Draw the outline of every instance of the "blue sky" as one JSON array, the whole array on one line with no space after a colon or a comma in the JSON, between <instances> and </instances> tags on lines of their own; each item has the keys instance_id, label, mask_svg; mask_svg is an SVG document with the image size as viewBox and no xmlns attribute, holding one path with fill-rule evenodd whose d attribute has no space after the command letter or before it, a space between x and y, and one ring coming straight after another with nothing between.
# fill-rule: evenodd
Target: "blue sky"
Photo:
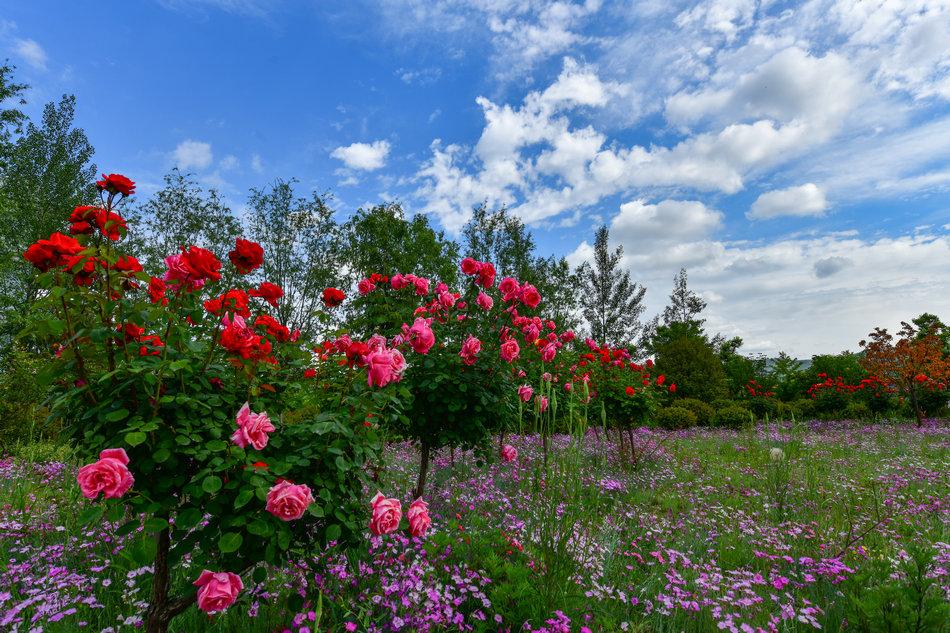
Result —
<instances>
[{"instance_id":1,"label":"blue sky","mask_svg":"<svg viewBox=\"0 0 950 633\"><path fill-rule=\"evenodd\" d=\"M950 19L943 2L914 1L881 6L849 0L813 0L799 3L740 0L695 2L576 0L391 0L332 2L277 0L170 0L129 3L8 2L0 16L0 46L28 83L31 115L64 92L78 95L78 119L96 148L99 167L128 174L139 182L142 198L157 189L167 169L178 165L219 190L239 210L249 188L292 175L307 189L332 192L342 217L365 204L395 199L453 233L476 203L506 204L531 224L542 250L584 260L595 224L607 222L632 274L647 286L648 313L663 308L676 269L687 266L692 285L707 298L710 328L744 337L749 352L808 354L850 348L876 324L892 327L926 309L950 320Z\"/></svg>"}]
</instances>

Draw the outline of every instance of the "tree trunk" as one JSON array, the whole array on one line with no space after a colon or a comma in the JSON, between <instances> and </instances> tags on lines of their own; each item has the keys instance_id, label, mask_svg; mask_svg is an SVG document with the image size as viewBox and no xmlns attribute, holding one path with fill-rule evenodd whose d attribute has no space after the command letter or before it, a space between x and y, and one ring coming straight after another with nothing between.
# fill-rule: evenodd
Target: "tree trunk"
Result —
<instances>
[{"instance_id":1,"label":"tree trunk","mask_svg":"<svg viewBox=\"0 0 950 633\"><path fill-rule=\"evenodd\" d=\"M618 429L619 439L619 447L618 451L620 466L623 467L626 460L625 459L626 451L624 439L624 434L622 429Z\"/></svg>"},{"instance_id":2,"label":"tree trunk","mask_svg":"<svg viewBox=\"0 0 950 633\"><path fill-rule=\"evenodd\" d=\"M633 428L628 430L628 437L630 445L631 462L635 471L638 466L638 460L636 444L634 440L634 432Z\"/></svg>"},{"instance_id":3,"label":"tree trunk","mask_svg":"<svg viewBox=\"0 0 950 633\"><path fill-rule=\"evenodd\" d=\"M505 433L506 432L502 431L499 436L499 446L498 450L499 454L500 454L504 446Z\"/></svg>"},{"instance_id":4,"label":"tree trunk","mask_svg":"<svg viewBox=\"0 0 950 633\"><path fill-rule=\"evenodd\" d=\"M429 461L430 447L427 441L423 441L421 444L420 457L420 465L416 487L413 496L414 499L421 498L424 493L427 475Z\"/></svg>"},{"instance_id":5,"label":"tree trunk","mask_svg":"<svg viewBox=\"0 0 950 633\"><path fill-rule=\"evenodd\" d=\"M916 423L918 428L923 427L923 412L920 407L918 403L917 390L915 386L911 386L910 392L912 405L916 419Z\"/></svg>"},{"instance_id":6,"label":"tree trunk","mask_svg":"<svg viewBox=\"0 0 950 633\"><path fill-rule=\"evenodd\" d=\"M195 600L194 594L178 597L172 600L168 600L169 578L168 556L170 548L170 532L167 528L155 534L157 548L153 574L151 596L149 606L146 612L146 633L167 633L171 620L188 608Z\"/></svg>"}]
</instances>

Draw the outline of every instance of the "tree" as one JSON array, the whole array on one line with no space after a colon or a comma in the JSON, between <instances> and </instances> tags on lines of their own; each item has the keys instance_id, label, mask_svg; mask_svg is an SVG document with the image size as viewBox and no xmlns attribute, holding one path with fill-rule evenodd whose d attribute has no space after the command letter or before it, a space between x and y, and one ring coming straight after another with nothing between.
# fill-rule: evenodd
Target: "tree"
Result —
<instances>
[{"instance_id":1,"label":"tree","mask_svg":"<svg viewBox=\"0 0 950 633\"><path fill-rule=\"evenodd\" d=\"M192 176L175 168L163 177L165 186L145 203L139 206L136 212L142 219L147 231L143 232L141 249L145 265L150 265L162 268L162 261L168 255L179 252L182 246L194 244L212 251L220 258L226 257L227 252L234 247L234 240L242 234L241 224L213 188L205 193Z\"/></svg>"},{"instance_id":2,"label":"tree","mask_svg":"<svg viewBox=\"0 0 950 633\"><path fill-rule=\"evenodd\" d=\"M340 228L333 218L333 212L319 194L313 193L310 198L296 197L294 190L294 180L286 181L278 179L268 189L252 189L249 198L249 238L259 243L264 249L265 257L260 274L283 289L284 294L275 313L278 320L292 330L298 329L307 337L314 337L321 329L322 289L340 284L343 259L340 244Z\"/></svg>"},{"instance_id":3,"label":"tree","mask_svg":"<svg viewBox=\"0 0 950 633\"><path fill-rule=\"evenodd\" d=\"M689 289L687 283L687 272L685 268L681 268L678 274L674 278L674 285L670 297L670 304L664 309L663 316L664 324L695 322L701 328L705 320L696 318L704 310L707 304L699 295Z\"/></svg>"},{"instance_id":4,"label":"tree","mask_svg":"<svg viewBox=\"0 0 950 633\"><path fill-rule=\"evenodd\" d=\"M696 337L680 337L663 343L656 348L656 367L658 372L666 376L666 380L677 385L676 396L686 398L696 398L709 403L726 395L727 389L726 377L721 360L709 344Z\"/></svg>"},{"instance_id":5,"label":"tree","mask_svg":"<svg viewBox=\"0 0 950 633\"><path fill-rule=\"evenodd\" d=\"M790 401L802 395L799 378L802 372L802 363L781 351L778 356L773 362L769 374L769 382L775 385L775 391L779 399L783 401Z\"/></svg>"},{"instance_id":6,"label":"tree","mask_svg":"<svg viewBox=\"0 0 950 633\"><path fill-rule=\"evenodd\" d=\"M66 218L75 206L91 202L95 197L95 165L91 163L94 150L82 129L74 128L75 100L74 96L63 96L58 104L50 103L44 107L41 125L29 123L24 134L13 143L3 169L0 185L0 267L0 302L6 334L18 329L22 310L35 301L39 288L22 254L30 244L64 227ZM16 115L11 115L13 121L20 121Z\"/></svg>"},{"instance_id":7,"label":"tree","mask_svg":"<svg viewBox=\"0 0 950 633\"><path fill-rule=\"evenodd\" d=\"M916 417L918 426L922 426L924 410L920 403L923 392L935 390L944 391L950 379L950 360L944 355L942 339L936 333L923 333L911 324L904 322L896 340L885 328L877 328L869 334L868 340L863 340L859 343L866 353L860 363L868 373L888 383L899 393L908 399Z\"/></svg>"},{"instance_id":8,"label":"tree","mask_svg":"<svg viewBox=\"0 0 950 633\"><path fill-rule=\"evenodd\" d=\"M609 249L609 230L605 224L596 231L595 238L593 267L587 261L580 267L578 274L584 299L583 314L590 328L592 337L600 343L605 343L614 347L631 345L642 328L640 318L645 308L643 301L646 290L642 285L631 281L629 271L620 269L624 249L619 245L612 253Z\"/></svg>"},{"instance_id":9,"label":"tree","mask_svg":"<svg viewBox=\"0 0 950 633\"><path fill-rule=\"evenodd\" d=\"M26 119L26 115L18 107L26 104L23 94L29 86L14 82L12 77L15 67L5 62L0 68L0 104L8 104L12 107L0 107L0 179L2 179L9 160L13 145L12 140L13 135L22 133L22 126Z\"/></svg>"}]
</instances>

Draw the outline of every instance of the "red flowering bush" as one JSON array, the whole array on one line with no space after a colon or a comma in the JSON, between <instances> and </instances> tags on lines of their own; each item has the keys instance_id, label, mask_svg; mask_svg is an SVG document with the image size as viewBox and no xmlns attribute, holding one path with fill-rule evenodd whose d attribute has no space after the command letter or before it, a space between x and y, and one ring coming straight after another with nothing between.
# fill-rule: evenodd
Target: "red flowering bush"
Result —
<instances>
[{"instance_id":1,"label":"red flowering bush","mask_svg":"<svg viewBox=\"0 0 950 633\"><path fill-rule=\"evenodd\" d=\"M173 617L195 603L208 612L224 610L239 597L245 575L261 581L268 567L300 551L359 532L365 525L361 483L364 463L375 460L379 442L374 430L361 424L368 410L379 407L378 395L361 386L335 394L337 406L288 425L281 413L300 396L312 356L286 327L267 312L281 300L282 289L266 281L256 287L221 288L222 264L211 252L191 245L165 258L167 269L162 278L150 278L133 257L121 252L121 241L128 228L116 209L134 190L134 182L114 173L99 182L102 206L76 208L70 216L73 236L56 233L31 245L23 256L36 267L46 306L32 325L33 335L50 342L53 352L48 379L53 381L52 415L63 421L65 433L86 461L76 484L91 501L81 520L122 522L118 533L128 535L144 524L141 539L131 548L137 564L153 566L151 602L145 619L148 631L164 631ZM239 238L229 259L242 275L260 266L264 253L258 245Z\"/></svg>"}]
</instances>

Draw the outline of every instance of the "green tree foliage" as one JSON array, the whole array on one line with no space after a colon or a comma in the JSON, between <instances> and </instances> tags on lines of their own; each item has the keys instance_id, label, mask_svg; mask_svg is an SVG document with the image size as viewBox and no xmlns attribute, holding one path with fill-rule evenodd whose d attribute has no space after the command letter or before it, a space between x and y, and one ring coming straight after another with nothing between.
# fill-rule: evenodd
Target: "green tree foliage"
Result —
<instances>
[{"instance_id":1,"label":"green tree foliage","mask_svg":"<svg viewBox=\"0 0 950 633\"><path fill-rule=\"evenodd\" d=\"M593 266L586 261L578 271L584 303L583 315L596 342L614 347L631 347L642 328L640 318L645 308L643 301L646 290L642 285L632 281L628 271L622 269L623 247L618 245L612 253L609 248L609 230L605 224L597 230L595 237Z\"/></svg>"},{"instance_id":2,"label":"green tree foliage","mask_svg":"<svg viewBox=\"0 0 950 633\"><path fill-rule=\"evenodd\" d=\"M333 212L319 194L313 192L309 198L299 197L294 192L294 180L286 181L278 179L268 188L251 190L249 201L248 238L260 244L265 251L264 264L257 272L260 279L265 279L283 288L284 295L274 313L275 318L292 330L299 329L306 339L312 337L323 330L321 302L323 288L340 284L343 254L340 242L340 228L333 218Z\"/></svg>"},{"instance_id":3,"label":"green tree foliage","mask_svg":"<svg viewBox=\"0 0 950 633\"><path fill-rule=\"evenodd\" d=\"M535 286L543 297L546 316L554 320L560 329L575 329L579 326L578 311L579 306L578 277L564 257L542 257L536 254L536 244L530 232L520 218L511 214L504 208L490 213L484 205L474 209L472 219L463 227L464 255L474 259L493 263L500 277L510 276Z\"/></svg>"},{"instance_id":4,"label":"green tree foliage","mask_svg":"<svg viewBox=\"0 0 950 633\"><path fill-rule=\"evenodd\" d=\"M776 396L782 401L787 402L800 398L803 394L800 390L801 385L802 363L784 352L780 352L778 357L774 360L768 373L768 384L773 385Z\"/></svg>"},{"instance_id":5,"label":"green tree foliage","mask_svg":"<svg viewBox=\"0 0 950 633\"><path fill-rule=\"evenodd\" d=\"M720 359L709 344L700 338L692 337L681 337L662 344L656 348L656 360L657 372L665 375L667 381L677 385L677 396L696 398L708 403L727 394L726 376Z\"/></svg>"},{"instance_id":6,"label":"green tree foliage","mask_svg":"<svg viewBox=\"0 0 950 633\"><path fill-rule=\"evenodd\" d=\"M29 123L24 132L8 148L0 178L0 291L0 310L3 314L3 338L7 339L21 328L23 307L35 302L39 288L22 254L29 245L41 238L48 238L51 233L64 228L66 218L75 206L91 202L95 196L95 165L90 162L94 151L83 130L73 127L75 115L75 97L64 95L59 102L45 105L40 124ZM7 116L14 128L21 119L15 113ZM7 92L18 87L1 89Z\"/></svg>"},{"instance_id":7,"label":"green tree foliage","mask_svg":"<svg viewBox=\"0 0 950 633\"><path fill-rule=\"evenodd\" d=\"M136 209L135 214L141 218L147 230L139 232L142 243L139 249L143 265L158 270L164 270L162 262L167 255L178 252L182 246L193 244L212 251L220 258L226 258L228 251L234 247L235 239L243 234L241 224L214 188L204 192L191 174L182 172L175 168L164 176L164 187Z\"/></svg>"},{"instance_id":8,"label":"green tree foliage","mask_svg":"<svg viewBox=\"0 0 950 633\"><path fill-rule=\"evenodd\" d=\"M700 329L706 320L698 318L707 305L698 294L688 288L688 278L686 268L681 268L674 280L674 285L670 297L670 303L663 311L663 323L668 326L674 323L684 323L695 322Z\"/></svg>"},{"instance_id":9,"label":"green tree foliage","mask_svg":"<svg viewBox=\"0 0 950 633\"><path fill-rule=\"evenodd\" d=\"M15 69L12 65L5 63L0 68L0 175L5 172L13 147L12 138L22 132L22 126L26 119L26 115L16 106L22 106L26 104L23 94L29 86L15 82L12 76Z\"/></svg>"}]
</instances>

